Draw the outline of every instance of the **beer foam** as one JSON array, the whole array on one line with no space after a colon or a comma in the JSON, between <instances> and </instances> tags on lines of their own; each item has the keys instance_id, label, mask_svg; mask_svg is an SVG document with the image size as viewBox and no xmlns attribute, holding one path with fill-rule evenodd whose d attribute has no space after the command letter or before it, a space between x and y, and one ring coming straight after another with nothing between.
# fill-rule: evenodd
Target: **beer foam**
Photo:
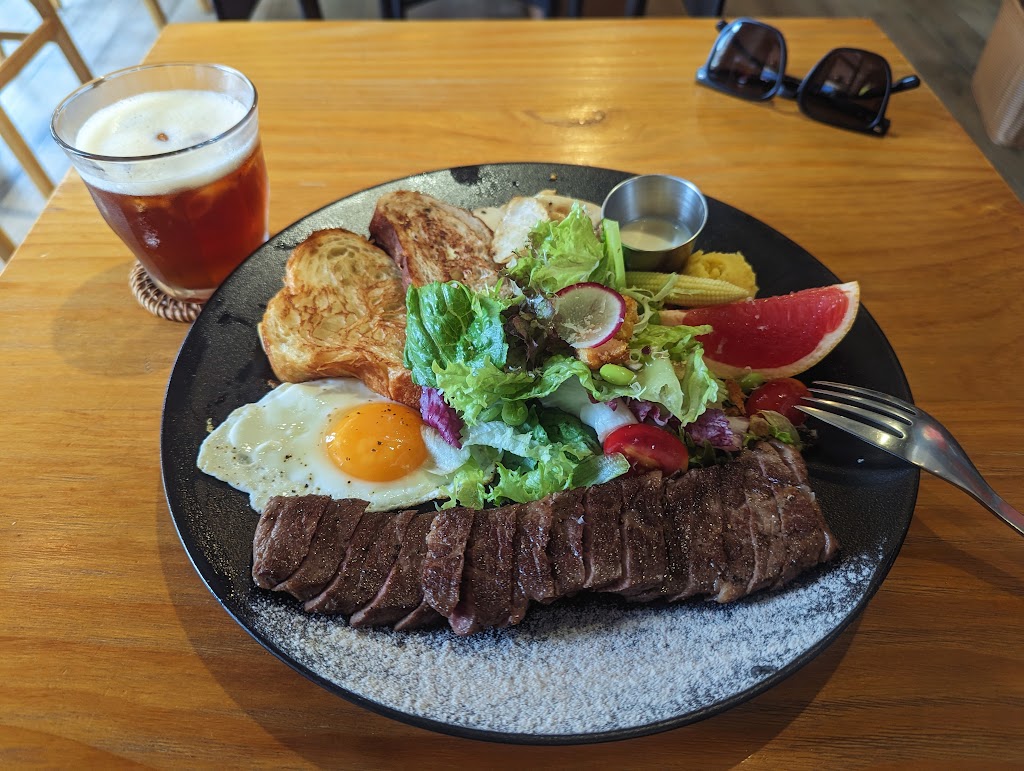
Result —
<instances>
[{"instance_id":1,"label":"beer foam","mask_svg":"<svg viewBox=\"0 0 1024 771\"><path fill-rule=\"evenodd\" d=\"M171 90L133 95L103 108L88 118L79 130L75 142L76 148L90 154L124 159L123 162L103 163L101 167L78 169L89 184L111 192L129 195L157 195L201 186L232 172L251 153L257 138L255 122L243 129L239 134L189 153L160 159L140 160L141 157L167 153L198 145L227 131L240 122L248 110L244 104L225 94L196 90Z\"/></svg>"}]
</instances>

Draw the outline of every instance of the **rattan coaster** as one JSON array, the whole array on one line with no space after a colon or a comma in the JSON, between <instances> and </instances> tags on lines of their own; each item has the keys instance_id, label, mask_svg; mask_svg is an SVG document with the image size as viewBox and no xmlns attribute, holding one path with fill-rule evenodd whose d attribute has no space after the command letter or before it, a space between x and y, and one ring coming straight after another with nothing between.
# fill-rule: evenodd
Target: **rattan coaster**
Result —
<instances>
[{"instance_id":1,"label":"rattan coaster","mask_svg":"<svg viewBox=\"0 0 1024 771\"><path fill-rule=\"evenodd\" d=\"M156 286L140 263L136 262L129 276L129 283L134 296L141 306L154 315L167 320L190 323L195 320L202 309L202 304L177 300L169 296Z\"/></svg>"}]
</instances>

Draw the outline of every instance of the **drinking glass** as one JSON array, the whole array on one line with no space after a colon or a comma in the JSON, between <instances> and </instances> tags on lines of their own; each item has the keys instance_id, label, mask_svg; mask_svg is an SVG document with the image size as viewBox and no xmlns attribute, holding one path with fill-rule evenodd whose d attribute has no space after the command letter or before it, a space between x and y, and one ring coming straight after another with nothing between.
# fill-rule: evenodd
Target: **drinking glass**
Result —
<instances>
[{"instance_id":1,"label":"drinking glass","mask_svg":"<svg viewBox=\"0 0 1024 771\"><path fill-rule=\"evenodd\" d=\"M138 66L117 71L81 86L56 108L50 130L81 176L106 222L130 249L158 288L177 301L204 302L231 271L268 238L269 186L258 128L257 91L248 78L231 67L206 63L173 63Z\"/></svg>"}]
</instances>

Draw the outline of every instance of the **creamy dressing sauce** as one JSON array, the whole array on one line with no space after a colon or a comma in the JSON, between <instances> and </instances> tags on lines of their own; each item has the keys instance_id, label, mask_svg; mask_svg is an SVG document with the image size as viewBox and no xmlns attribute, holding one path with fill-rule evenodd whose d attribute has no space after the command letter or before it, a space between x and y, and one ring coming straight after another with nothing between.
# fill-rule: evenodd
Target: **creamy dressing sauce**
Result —
<instances>
[{"instance_id":1,"label":"creamy dressing sauce","mask_svg":"<svg viewBox=\"0 0 1024 771\"><path fill-rule=\"evenodd\" d=\"M679 246L691 238L692 234L688 228L672 221L651 217L643 217L621 225L620 234L623 245L629 248L639 251L660 251L669 250Z\"/></svg>"}]
</instances>

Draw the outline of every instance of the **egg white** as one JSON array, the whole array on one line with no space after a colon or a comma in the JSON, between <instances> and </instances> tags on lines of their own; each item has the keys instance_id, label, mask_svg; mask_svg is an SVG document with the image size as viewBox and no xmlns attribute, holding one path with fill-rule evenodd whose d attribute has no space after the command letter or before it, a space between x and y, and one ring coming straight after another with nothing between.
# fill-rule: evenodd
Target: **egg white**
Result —
<instances>
[{"instance_id":1,"label":"egg white","mask_svg":"<svg viewBox=\"0 0 1024 771\"><path fill-rule=\"evenodd\" d=\"M424 424L421 431L429 456L421 466L400 479L386 482L371 482L344 474L330 459L323 441L324 435L342 413L368 403L389 401L352 378L335 378L301 383L285 383L272 390L257 402L237 408L203 441L197 461L199 469L250 495L251 507L261 513L272 496L327 495L337 499L352 498L370 501L369 511L385 511L407 508L425 501L449 497L446 489L454 471L469 458L468 449L459 450L448 445L436 430Z\"/></svg>"}]
</instances>

